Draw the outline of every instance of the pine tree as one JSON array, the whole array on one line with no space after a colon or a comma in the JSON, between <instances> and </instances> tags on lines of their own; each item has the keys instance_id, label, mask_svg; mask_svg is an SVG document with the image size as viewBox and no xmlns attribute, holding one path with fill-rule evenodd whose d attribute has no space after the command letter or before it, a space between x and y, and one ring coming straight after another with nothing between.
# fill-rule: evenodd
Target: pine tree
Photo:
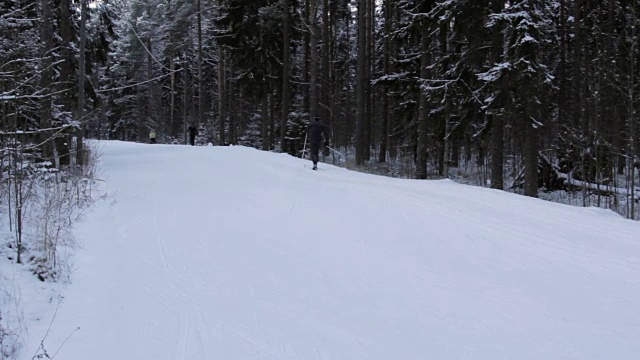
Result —
<instances>
[{"instance_id":1,"label":"pine tree","mask_svg":"<svg viewBox=\"0 0 640 360\"><path fill-rule=\"evenodd\" d=\"M548 95L551 91L553 77L542 56L545 52L546 46L551 35L551 23L548 16L550 12L547 1L522 0L512 2L510 7L500 16L507 21L508 41L505 66L509 69L510 74L508 82L508 86L511 93L511 112L517 120L523 129L523 150L525 165L524 192L527 196L538 197L538 166L539 136L541 129L548 121L550 110Z\"/></svg>"}]
</instances>

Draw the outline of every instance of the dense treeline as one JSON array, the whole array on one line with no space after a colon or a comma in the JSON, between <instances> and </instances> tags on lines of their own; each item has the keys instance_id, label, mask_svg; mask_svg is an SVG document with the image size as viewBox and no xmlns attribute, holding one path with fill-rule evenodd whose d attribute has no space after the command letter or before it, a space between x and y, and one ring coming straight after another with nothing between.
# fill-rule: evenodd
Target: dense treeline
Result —
<instances>
[{"instance_id":1,"label":"dense treeline","mask_svg":"<svg viewBox=\"0 0 640 360\"><path fill-rule=\"evenodd\" d=\"M44 140L69 136L144 141L152 129L162 142L186 143L187 126L200 126L200 142L246 145L298 155L304 144L303 128L310 118L318 115L332 130L333 146L355 156L355 165L397 173L398 166L418 179L477 175L484 185L537 197L542 191L579 191L581 203L610 207L629 217L637 216L638 182L638 53L637 14L640 2L635 0L255 0L105 0L89 3L84 25L80 3L70 0L6 1L0 5L0 94L4 134L51 129L41 133L42 157L62 156L66 142Z\"/></svg>"}]
</instances>

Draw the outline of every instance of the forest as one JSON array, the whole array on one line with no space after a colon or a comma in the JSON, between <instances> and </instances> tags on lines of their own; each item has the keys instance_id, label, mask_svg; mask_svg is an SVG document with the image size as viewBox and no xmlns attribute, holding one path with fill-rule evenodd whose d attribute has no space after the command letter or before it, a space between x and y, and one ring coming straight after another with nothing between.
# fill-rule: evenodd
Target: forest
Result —
<instances>
[{"instance_id":1,"label":"forest","mask_svg":"<svg viewBox=\"0 0 640 360\"><path fill-rule=\"evenodd\" d=\"M639 83L638 15L640 0L51 0L1 0L0 11L0 182L10 189L28 168L67 171L87 163L86 139L147 142L151 131L157 133L159 144L187 144L187 127L199 127L198 145L239 145L302 156L306 124L317 115L331 130L331 154L324 160L357 170L404 178L453 180L583 206L596 206L613 210L630 219L640 219Z\"/></svg>"}]
</instances>

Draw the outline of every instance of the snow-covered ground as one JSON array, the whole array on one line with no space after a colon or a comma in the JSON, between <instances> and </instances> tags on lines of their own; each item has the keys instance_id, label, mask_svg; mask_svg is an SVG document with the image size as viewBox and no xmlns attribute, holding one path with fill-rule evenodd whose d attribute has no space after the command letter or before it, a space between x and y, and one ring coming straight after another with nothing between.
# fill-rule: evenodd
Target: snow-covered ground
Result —
<instances>
[{"instance_id":1,"label":"snow-covered ground","mask_svg":"<svg viewBox=\"0 0 640 360\"><path fill-rule=\"evenodd\" d=\"M112 198L101 202L77 225L76 236L82 247L77 253L71 282L44 343L49 354L65 360L292 359L487 359L638 359L640 352L640 223L625 220L609 211L572 207L447 181L400 180L367 175L321 164L318 172L311 171L307 161L241 147L194 147L103 142L101 172ZM50 325L48 320L31 325L23 359L30 359Z\"/></svg>"}]
</instances>

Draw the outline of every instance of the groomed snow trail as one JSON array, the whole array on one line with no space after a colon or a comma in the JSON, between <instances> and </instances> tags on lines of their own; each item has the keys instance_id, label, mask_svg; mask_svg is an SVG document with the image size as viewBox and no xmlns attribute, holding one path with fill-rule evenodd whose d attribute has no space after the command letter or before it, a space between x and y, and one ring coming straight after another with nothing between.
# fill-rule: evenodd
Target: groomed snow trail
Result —
<instances>
[{"instance_id":1,"label":"groomed snow trail","mask_svg":"<svg viewBox=\"0 0 640 360\"><path fill-rule=\"evenodd\" d=\"M371 176L320 164L320 171L312 172L307 161L241 147L194 147L102 142L101 172L113 199L99 203L75 231L82 245L77 254L74 275L45 344L51 355L78 326L55 359L76 360L276 359L281 360L431 359L518 360L533 359L638 359L640 352L640 225L602 210L576 208L446 181L412 181ZM47 326L31 332L31 356Z\"/></svg>"}]
</instances>

